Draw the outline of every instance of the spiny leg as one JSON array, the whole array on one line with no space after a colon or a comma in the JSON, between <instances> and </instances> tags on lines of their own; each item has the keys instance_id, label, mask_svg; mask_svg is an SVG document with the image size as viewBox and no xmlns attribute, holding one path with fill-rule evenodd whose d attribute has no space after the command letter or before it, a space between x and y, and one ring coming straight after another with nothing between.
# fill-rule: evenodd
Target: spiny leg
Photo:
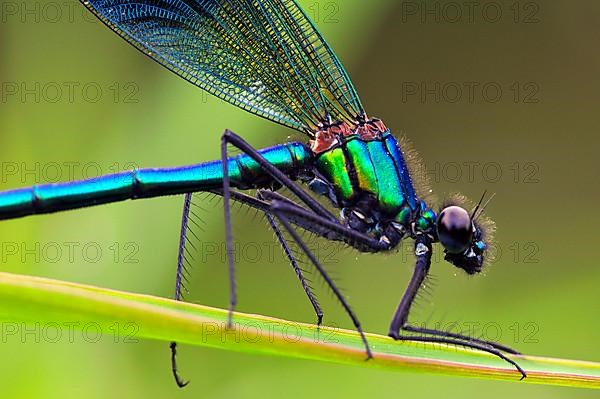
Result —
<instances>
[{"instance_id":1,"label":"spiny leg","mask_svg":"<svg viewBox=\"0 0 600 399\"><path fill-rule=\"evenodd\" d=\"M233 326L232 319L233 312L237 301L237 295L236 291L233 244L231 221L230 198L230 181L229 176L227 144L228 144L228 136L226 131L221 140L221 158L223 177L224 218L225 219L226 241L226 248L228 263L230 290L230 297L228 319L228 327L231 328Z\"/></svg>"},{"instance_id":2,"label":"spiny leg","mask_svg":"<svg viewBox=\"0 0 600 399\"><path fill-rule=\"evenodd\" d=\"M301 284L306 295L314 308L317 318L317 324L319 327L322 323L323 317L323 312L316 298L307 282L302 270L299 266L295 257L280 229L273 217L270 213L264 213L279 242L283 250L291 264ZM262 200L260 192L258 194L258 198Z\"/></svg>"},{"instance_id":3,"label":"spiny leg","mask_svg":"<svg viewBox=\"0 0 600 399\"><path fill-rule=\"evenodd\" d=\"M189 193L185 195L179 242L178 257L176 279L175 294L174 299L179 302L182 298L181 290L182 288L182 282L185 277L185 249L187 238L187 234L189 219L190 207L193 194ZM189 384L189 381L184 381L180 376L178 372L176 355L177 353L177 343L174 341L170 343L171 357L171 367L174 378L179 388L183 388Z\"/></svg>"},{"instance_id":4,"label":"spiny leg","mask_svg":"<svg viewBox=\"0 0 600 399\"><path fill-rule=\"evenodd\" d=\"M257 199L238 192L229 190L229 198L240 202L265 212L272 222L275 222L269 213L269 209L277 209L286 218L287 230L289 226L288 220L300 227L328 239L336 238L340 241L351 243L357 248L364 250L368 248L372 252L388 249L386 245L370 237L352 230L336 221L332 221L305 209L279 194L268 191L261 191ZM187 194L185 198L179 246L177 274L175 292L175 300L181 300L183 283L185 276L185 256L190 209L192 194ZM359 322L325 271L310 252L306 253L319 271L351 317L365 344L369 359L371 355ZM294 259L290 259L317 314L319 325L322 317L322 312ZM172 369L177 385L182 388L189 383L182 380L178 374L176 360L177 344L173 341L170 346ZM308 251L308 249L301 239L302 244L298 243L303 251ZM279 200L274 203L265 202L264 199L271 199L275 198ZM215 190L212 192L225 197L224 191ZM300 238L294 230L292 234L295 240ZM281 232L277 226L276 233L279 237ZM288 248L286 242L279 242ZM293 256L289 250L286 254Z\"/></svg>"},{"instance_id":5,"label":"spiny leg","mask_svg":"<svg viewBox=\"0 0 600 399\"><path fill-rule=\"evenodd\" d=\"M417 264L410 283L394 317L390 331L390 335L393 339L443 343L458 345L487 352L492 354L513 365L520 372L523 377L526 375L522 368L515 362L507 357L497 349L471 340L454 339L446 337L420 337L404 336L399 333L407 324L408 314L415 297L429 270L432 251L430 239L422 235L416 238L415 251L417 258ZM301 208L293 206L285 202L274 201L271 206L272 212L280 218L281 215L303 217L307 221L331 230L338 237L327 237L342 240L348 244L360 250L382 251L386 249L385 244L380 242L337 223L333 223ZM308 255L313 263L317 260ZM286 229L291 228L288 222ZM296 233L295 240L299 239Z\"/></svg>"},{"instance_id":6,"label":"spiny leg","mask_svg":"<svg viewBox=\"0 0 600 399\"><path fill-rule=\"evenodd\" d=\"M418 292L422 285L428 273L431 264L432 250L431 240L423 235L419 235L416 240L415 245L415 252L417 259L414 273L395 313L390 327L388 335L395 339L399 339L399 331L407 324L409 312Z\"/></svg>"},{"instance_id":7,"label":"spiny leg","mask_svg":"<svg viewBox=\"0 0 600 399\"><path fill-rule=\"evenodd\" d=\"M398 340L413 341L433 343L438 343L454 345L478 350L492 354L514 366L521 375L520 381L527 377L527 373L520 367L518 363L504 355L501 351L491 347L467 341L449 338L441 337L417 336L406 336L398 334L392 338Z\"/></svg>"},{"instance_id":8,"label":"spiny leg","mask_svg":"<svg viewBox=\"0 0 600 399\"><path fill-rule=\"evenodd\" d=\"M303 208L289 199L273 192L269 190L259 190L256 198L250 196L238 191L233 190L230 192L232 200L239 202L263 212L267 218L278 239L281 246L295 271L304 290L315 311L317 318L317 326L322 324L323 313L318 302L301 269L293 253L275 220L270 213L271 203L265 201L266 197L270 197L274 195L290 206L308 212ZM322 229L315 228L315 225L308 222L300 218L296 218L292 223L301 228L322 237L326 236ZM212 190L211 192L217 195L223 195L220 190Z\"/></svg>"},{"instance_id":9,"label":"spiny leg","mask_svg":"<svg viewBox=\"0 0 600 399\"><path fill-rule=\"evenodd\" d=\"M311 224L309 230L331 241L340 241L362 252L370 252L372 253L386 251L392 248L390 244L376 239L370 236L352 229L338 222L333 222L303 208L284 202L275 199L271 204L271 211L280 215L284 215L288 221L292 221L292 223L296 223L292 218L296 220L301 220L306 224Z\"/></svg>"},{"instance_id":10,"label":"spiny leg","mask_svg":"<svg viewBox=\"0 0 600 399\"><path fill-rule=\"evenodd\" d=\"M226 130L222 137L222 160L225 166L225 158L223 158L223 148L226 154L226 145L231 144L250 157L262 167L263 171L284 187L288 189L315 213L323 217L336 222L337 218L330 212L319 202L306 192L306 190L273 165L254 148L241 137L233 132ZM229 186L229 178L227 174L223 174L226 180Z\"/></svg>"},{"instance_id":11,"label":"spiny leg","mask_svg":"<svg viewBox=\"0 0 600 399\"><path fill-rule=\"evenodd\" d=\"M458 334L449 333L442 331L414 327L407 324L410 308L429 270L431 254L431 244L421 235L417 240L417 253L418 259L416 269L402 302L399 306L390 329L390 336L394 337L400 329L408 331L453 338L491 347L508 353L519 354L515 351L502 345ZM359 250L375 252L390 249L380 242L337 223L333 223L299 207L294 207L285 202L278 201L279 194L266 192L275 200L271 207L289 216L295 216L311 223L312 231L316 231L314 227L319 226L325 231L332 233L338 236L322 235L330 239L341 240Z\"/></svg>"},{"instance_id":12,"label":"spiny leg","mask_svg":"<svg viewBox=\"0 0 600 399\"><path fill-rule=\"evenodd\" d=\"M417 257L417 264L415 272L404 297L396 312L392 325L390 327L390 336L392 336L401 329L406 331L457 339L481 345L485 345L512 354L519 354L518 352L503 345L459 334L432 329L416 327L408 325L408 315L412 304L418 291L422 284L429 270L431 251L429 246L421 247L422 253L422 255Z\"/></svg>"},{"instance_id":13,"label":"spiny leg","mask_svg":"<svg viewBox=\"0 0 600 399\"><path fill-rule=\"evenodd\" d=\"M323 313L302 272L293 254L275 221L268 211L271 205L262 199L259 192L257 199L236 191L230 191L231 199L249 206L265 213L283 249L291 263L300 281L302 286L314 309L317 316L317 324L321 325ZM174 299L178 301L183 300L183 291L186 290L184 282L187 282L186 273L186 261L187 245L190 244L188 237L192 201L193 193L185 194L178 250L178 256ZM177 360L177 342L170 342L171 358L171 367L173 375L178 387L182 388L188 385L189 381L183 380L178 373ZM222 191L214 190L213 193L217 195L223 195ZM293 201L288 200L292 205Z\"/></svg>"},{"instance_id":14,"label":"spiny leg","mask_svg":"<svg viewBox=\"0 0 600 399\"><path fill-rule=\"evenodd\" d=\"M232 317L237 301L237 296L235 282L235 274L233 250L233 241L231 227L231 214L230 205L231 191L229 174L228 155L227 147L229 143L249 156L261 166L265 172L281 185L287 188L293 193L314 212L330 220L337 220L334 216L317 201L313 198L301 187L286 175L274 166L249 144L239 136L227 129L221 139L221 158L223 177L223 186L222 193L224 200L224 214L226 234L226 250L227 254L230 286L230 300L229 307L228 326L232 328Z\"/></svg>"},{"instance_id":15,"label":"spiny leg","mask_svg":"<svg viewBox=\"0 0 600 399\"><path fill-rule=\"evenodd\" d=\"M240 202L248 206L256 209L265 213L269 213L271 209L271 203L266 201L265 198L261 199L256 198L235 190L230 191L232 200ZM320 236L324 236L324 232L318 229L315 229L313 224L311 224L299 218L290 221L297 226L303 229L314 233ZM276 195L280 198L285 198L286 202L300 209L304 209L301 206L286 198L269 190L258 190L263 197L266 196ZM219 196L223 196L222 190L211 190L210 192Z\"/></svg>"},{"instance_id":16,"label":"spiny leg","mask_svg":"<svg viewBox=\"0 0 600 399\"><path fill-rule=\"evenodd\" d=\"M468 341L479 344L488 346L510 354L520 355L521 353L509 347L495 342L489 341L484 340L479 338L471 337L467 335L454 333L446 331L432 329L412 326L410 325L405 325L402 329L406 331L424 334L453 338L461 340Z\"/></svg>"},{"instance_id":17,"label":"spiny leg","mask_svg":"<svg viewBox=\"0 0 600 399\"><path fill-rule=\"evenodd\" d=\"M415 252L417 259L415 270L403 297L394 315L389 332L389 336L397 340L401 340L452 344L487 352L496 356L514 366L521 374L521 379L526 378L526 372L514 361L505 356L498 348L475 341L468 337L464 339L459 336L455 337L444 335L444 332L433 330L421 331L417 328L407 326L410 309L419 290L429 271L432 253L431 239L423 235L419 235L416 240L415 247ZM412 336L402 335L400 331L415 331L437 336Z\"/></svg>"},{"instance_id":18,"label":"spiny leg","mask_svg":"<svg viewBox=\"0 0 600 399\"><path fill-rule=\"evenodd\" d=\"M368 359L372 359L372 353L360 322L339 290L320 263L288 221L284 213L276 210L273 213L299 246L316 268L341 304L351 319L365 347Z\"/></svg>"},{"instance_id":19,"label":"spiny leg","mask_svg":"<svg viewBox=\"0 0 600 399\"><path fill-rule=\"evenodd\" d=\"M254 208L264 213L280 244L284 252L288 258L305 292L315 311L317 318L317 326L322 324L323 313L315 296L307 282L303 272L298 263L293 253L275 220L269 212L271 204L264 200L275 196L290 205L302 209L302 207L291 200L269 190L259 190L256 197L251 197L243 193L236 191L231 191L231 199ZM303 223L299 220L292 222L300 227L316 234L321 233L310 229L311 225L307 223ZM221 191L213 191L215 194L222 195Z\"/></svg>"}]
</instances>

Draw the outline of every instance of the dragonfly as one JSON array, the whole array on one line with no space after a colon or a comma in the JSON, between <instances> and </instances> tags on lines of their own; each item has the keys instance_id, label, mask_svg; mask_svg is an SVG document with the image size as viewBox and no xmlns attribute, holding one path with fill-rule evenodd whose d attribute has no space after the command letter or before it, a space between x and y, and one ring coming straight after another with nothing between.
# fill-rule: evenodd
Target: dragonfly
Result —
<instances>
[{"instance_id":1,"label":"dragonfly","mask_svg":"<svg viewBox=\"0 0 600 399\"><path fill-rule=\"evenodd\" d=\"M475 206L459 196L450 198L436 211L428 201L426 184L418 181L419 160L379 119L368 116L348 75L338 58L311 20L295 0L81 0L82 4L109 28L151 59L198 87L244 110L305 134L306 142L292 141L259 150L228 129L221 136L221 159L183 167L138 169L84 180L32 186L0 193L0 220L44 214L128 200L173 195L185 195L178 248L175 299L182 300L186 274L186 250L193 193L208 192L223 197L229 281L229 319L230 327L237 302L230 203L235 202L254 208L265 215L315 312L318 326L322 324L323 312L290 246L296 245L311 263L347 313L363 342L367 359L373 356L359 319L333 280L302 237L302 232L308 232L366 253L391 252L407 239L414 240L415 268L391 322L388 336L400 340L457 345L490 353L509 363L525 379L526 373L510 355L518 352L501 344L451 332L419 327L408 322L411 306L429 274L434 244L440 242L446 261L470 275L479 274L491 258L493 224L484 214L486 193ZM177 370L177 342L171 342L171 370L178 387L187 385ZM236 155L229 154L232 147L238 150Z\"/></svg>"}]
</instances>

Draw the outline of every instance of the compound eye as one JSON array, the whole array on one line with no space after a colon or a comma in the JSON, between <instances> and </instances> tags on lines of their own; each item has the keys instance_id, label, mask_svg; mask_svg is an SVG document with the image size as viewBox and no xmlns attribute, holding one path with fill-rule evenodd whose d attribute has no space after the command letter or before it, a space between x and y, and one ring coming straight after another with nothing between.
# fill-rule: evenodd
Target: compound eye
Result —
<instances>
[{"instance_id":1,"label":"compound eye","mask_svg":"<svg viewBox=\"0 0 600 399\"><path fill-rule=\"evenodd\" d=\"M437 223L437 230L439 241L443 245L447 252L455 254L463 253L468 249L471 244L473 235L473 229L471 219L469 213L463 208L456 206L450 206L443 209L438 218Z\"/></svg>"}]
</instances>

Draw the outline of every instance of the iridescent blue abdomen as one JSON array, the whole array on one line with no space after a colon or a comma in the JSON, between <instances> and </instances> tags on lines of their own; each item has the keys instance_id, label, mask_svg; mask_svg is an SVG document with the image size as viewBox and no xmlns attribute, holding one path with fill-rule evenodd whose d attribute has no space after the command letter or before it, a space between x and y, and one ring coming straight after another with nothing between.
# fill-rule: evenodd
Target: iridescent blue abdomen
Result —
<instances>
[{"instance_id":1,"label":"iridescent blue abdomen","mask_svg":"<svg viewBox=\"0 0 600 399\"><path fill-rule=\"evenodd\" d=\"M131 199L146 198L218 189L223 187L223 173L222 162L218 160L185 167L142 169L73 182L40 185L0 193L0 220L35 214L49 213ZM279 145L258 151L260 155L277 168L292 178L303 169L309 168L312 158L312 154L305 145L296 142ZM273 184L273 179L249 155L242 154L228 159L228 170L231 186L241 189L260 188L270 188Z\"/></svg>"}]
</instances>

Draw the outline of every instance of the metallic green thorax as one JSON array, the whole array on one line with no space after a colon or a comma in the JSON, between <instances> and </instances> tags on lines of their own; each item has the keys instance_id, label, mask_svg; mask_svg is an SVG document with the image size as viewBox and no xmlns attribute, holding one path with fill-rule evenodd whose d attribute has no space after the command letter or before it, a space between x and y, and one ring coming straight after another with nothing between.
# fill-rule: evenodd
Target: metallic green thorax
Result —
<instances>
[{"instance_id":1,"label":"metallic green thorax","mask_svg":"<svg viewBox=\"0 0 600 399\"><path fill-rule=\"evenodd\" d=\"M340 209L343 222L352 228L367 233L372 233L380 239L394 246L404 237L422 234L435 235L436 214L425 202L417 197L405 158L397 141L387 129L379 129L380 134L363 134L349 133L341 127L342 134L326 136L319 144L331 143L331 147L316 155L315 166L321 178L326 180L328 185L332 190L328 192L314 182L312 189L320 193L326 192ZM384 126L379 121L373 120L367 128Z\"/></svg>"},{"instance_id":2,"label":"metallic green thorax","mask_svg":"<svg viewBox=\"0 0 600 399\"><path fill-rule=\"evenodd\" d=\"M360 199L365 194L370 194L376 198L379 210L390 215L394 215L407 207L414 212L418 207L418 202L407 170L405 161L399 148L396 140L388 131L379 138L372 140L365 140L356 135L347 138L336 147L320 155L317 160L317 168L334 188L338 203L343 206L348 206Z\"/></svg>"}]
</instances>

